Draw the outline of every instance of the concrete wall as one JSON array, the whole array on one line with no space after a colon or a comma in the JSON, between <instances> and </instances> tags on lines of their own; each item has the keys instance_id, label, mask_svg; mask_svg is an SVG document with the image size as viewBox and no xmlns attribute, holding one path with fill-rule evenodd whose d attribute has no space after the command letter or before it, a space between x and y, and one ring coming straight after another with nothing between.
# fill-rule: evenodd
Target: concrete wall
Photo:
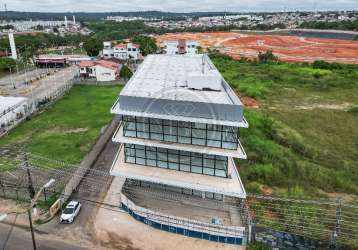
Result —
<instances>
[{"instance_id":1,"label":"concrete wall","mask_svg":"<svg viewBox=\"0 0 358 250\"><path fill-rule=\"evenodd\" d=\"M116 78L116 72L114 70L103 67L99 65L98 64L95 68L95 70L97 81L101 82L104 81L114 81Z\"/></svg>"},{"instance_id":2,"label":"concrete wall","mask_svg":"<svg viewBox=\"0 0 358 250\"><path fill-rule=\"evenodd\" d=\"M87 172L92 166L104 148L106 144L110 139L114 131L118 125L118 119L113 119L111 123L107 127L103 134L101 134L99 138L88 154L84 158L70 180L66 185L63 191L60 196L63 203L67 201L71 195L73 191L77 188L82 179L86 174Z\"/></svg>"}]
</instances>

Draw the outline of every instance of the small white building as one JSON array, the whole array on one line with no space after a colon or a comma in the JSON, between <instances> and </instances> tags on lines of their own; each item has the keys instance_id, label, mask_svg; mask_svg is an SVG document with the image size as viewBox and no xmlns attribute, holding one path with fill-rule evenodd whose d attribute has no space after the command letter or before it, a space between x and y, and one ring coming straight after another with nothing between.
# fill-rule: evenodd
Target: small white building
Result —
<instances>
[{"instance_id":1,"label":"small white building","mask_svg":"<svg viewBox=\"0 0 358 250\"><path fill-rule=\"evenodd\" d=\"M7 130L15 125L19 122L24 118L30 114L28 99L23 97L10 97L0 96L0 125L1 131Z\"/></svg>"},{"instance_id":2,"label":"small white building","mask_svg":"<svg viewBox=\"0 0 358 250\"><path fill-rule=\"evenodd\" d=\"M136 60L141 59L142 55L140 50L139 45L132 43L119 43L112 47L112 43L110 42L105 42L103 43L104 47L102 53L104 58L115 58L121 60L133 59Z\"/></svg>"},{"instance_id":3,"label":"small white building","mask_svg":"<svg viewBox=\"0 0 358 250\"><path fill-rule=\"evenodd\" d=\"M98 81L102 82L111 81L115 80L119 75L119 73L121 68L121 64L110 61L104 60L99 60L97 61L81 61L79 64L79 73L80 77L87 78L94 78Z\"/></svg>"},{"instance_id":4,"label":"small white building","mask_svg":"<svg viewBox=\"0 0 358 250\"><path fill-rule=\"evenodd\" d=\"M110 58L114 57L114 49L112 47L112 43L108 41L104 41L106 42L103 42L103 57L106 58Z\"/></svg>"},{"instance_id":5,"label":"small white building","mask_svg":"<svg viewBox=\"0 0 358 250\"><path fill-rule=\"evenodd\" d=\"M193 40L188 40L180 39L176 41L167 41L164 43L165 47L164 46L165 53L169 55L182 54L197 54L198 52L198 48L199 44L198 42Z\"/></svg>"}]
</instances>

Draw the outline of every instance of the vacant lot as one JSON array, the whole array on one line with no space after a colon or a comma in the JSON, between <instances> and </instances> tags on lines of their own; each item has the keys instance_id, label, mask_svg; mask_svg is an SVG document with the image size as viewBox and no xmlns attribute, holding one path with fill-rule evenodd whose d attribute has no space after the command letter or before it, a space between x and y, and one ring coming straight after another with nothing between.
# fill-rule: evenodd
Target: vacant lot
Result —
<instances>
[{"instance_id":1,"label":"vacant lot","mask_svg":"<svg viewBox=\"0 0 358 250\"><path fill-rule=\"evenodd\" d=\"M260 109L245 109L245 116L250 124L250 128L241 130L241 139L248 154L248 160L239 162L241 175L249 192L262 192L303 196L330 196L339 193L358 194L358 126L358 70L357 66L316 64L312 65L296 65L281 63L257 63L241 61L235 61L227 57L217 55L212 57L216 65L231 85L242 95L254 98L259 102Z\"/></svg>"},{"instance_id":2,"label":"vacant lot","mask_svg":"<svg viewBox=\"0 0 358 250\"><path fill-rule=\"evenodd\" d=\"M214 48L225 54L237 59L243 57L256 58L258 53L264 51L271 50L278 56L280 60L290 62L312 62L316 60L322 60L331 62L352 63L358 64L358 42L354 41L350 41L333 39L311 38L306 38L297 36L293 36L258 34L251 33L247 34L235 32L203 32L193 33L185 32L183 33L170 33L159 36L157 36L157 40L160 45L163 45L164 41L183 39L194 40L198 41L203 48Z\"/></svg>"},{"instance_id":3,"label":"vacant lot","mask_svg":"<svg viewBox=\"0 0 358 250\"><path fill-rule=\"evenodd\" d=\"M74 164L78 164L91 147L100 133L100 129L111 121L112 117L110 110L122 87L117 86L102 87L94 86L74 86L71 91L52 107L33 117L10 132L10 134L0 140L0 146L20 146L31 152L52 158L62 160Z\"/></svg>"}]
</instances>

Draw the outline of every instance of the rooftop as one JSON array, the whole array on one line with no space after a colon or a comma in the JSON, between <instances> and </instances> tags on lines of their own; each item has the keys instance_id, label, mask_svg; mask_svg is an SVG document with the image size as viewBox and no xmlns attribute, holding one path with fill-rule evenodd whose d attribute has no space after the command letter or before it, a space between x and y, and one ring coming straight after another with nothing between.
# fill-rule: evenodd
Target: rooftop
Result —
<instances>
[{"instance_id":1,"label":"rooftop","mask_svg":"<svg viewBox=\"0 0 358 250\"><path fill-rule=\"evenodd\" d=\"M229 104L235 104L222 85L221 91L199 90L194 90L187 88L187 80L188 74L193 73L202 72L203 64L203 55L192 55L188 56L176 55L149 55L145 60L138 71L132 79L131 79L122 92L122 95L126 95L140 97L151 97L161 99L214 103ZM204 71L213 74L220 74L214 66L206 58L204 61Z\"/></svg>"},{"instance_id":2,"label":"rooftop","mask_svg":"<svg viewBox=\"0 0 358 250\"><path fill-rule=\"evenodd\" d=\"M148 55L138 70L133 76L122 91L117 105L111 111L116 114L123 114L126 112L136 112L140 113L167 116L179 116L209 119L213 121L228 121L239 123L243 122L243 105L234 92L226 82L210 60L206 55ZM197 90L191 87L197 85Z\"/></svg>"},{"instance_id":3,"label":"rooftop","mask_svg":"<svg viewBox=\"0 0 358 250\"><path fill-rule=\"evenodd\" d=\"M87 67L100 66L111 69L116 71L119 70L120 66L120 64L109 60L97 60L99 61L91 60L92 61L87 60L83 60L79 62L79 67Z\"/></svg>"}]
</instances>

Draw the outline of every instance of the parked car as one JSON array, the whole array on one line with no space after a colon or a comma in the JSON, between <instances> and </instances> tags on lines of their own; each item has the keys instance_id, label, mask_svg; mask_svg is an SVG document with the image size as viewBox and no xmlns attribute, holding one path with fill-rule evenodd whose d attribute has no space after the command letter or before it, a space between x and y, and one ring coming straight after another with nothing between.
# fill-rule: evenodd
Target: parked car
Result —
<instances>
[{"instance_id":1,"label":"parked car","mask_svg":"<svg viewBox=\"0 0 358 250\"><path fill-rule=\"evenodd\" d=\"M70 201L62 212L60 219L60 223L72 223L78 214L81 208L81 203L77 201Z\"/></svg>"}]
</instances>

